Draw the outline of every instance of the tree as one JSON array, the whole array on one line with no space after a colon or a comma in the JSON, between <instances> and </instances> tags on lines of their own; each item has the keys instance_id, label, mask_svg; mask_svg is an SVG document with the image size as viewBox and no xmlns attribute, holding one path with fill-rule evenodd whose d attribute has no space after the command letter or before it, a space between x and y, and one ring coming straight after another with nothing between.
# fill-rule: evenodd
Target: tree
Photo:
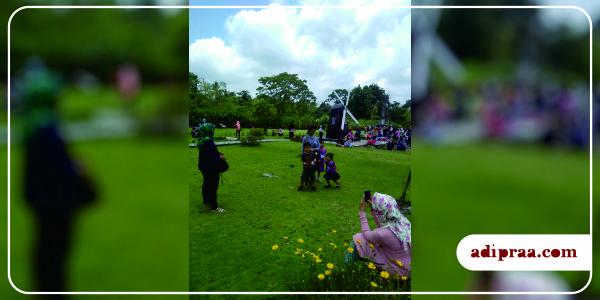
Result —
<instances>
[{"instance_id":1,"label":"tree","mask_svg":"<svg viewBox=\"0 0 600 300\"><path fill-rule=\"evenodd\" d=\"M331 110L332 106L330 105L328 101L323 101L318 108L319 112L320 112L321 116L325 115L329 116L329 114Z\"/></svg>"},{"instance_id":2,"label":"tree","mask_svg":"<svg viewBox=\"0 0 600 300\"><path fill-rule=\"evenodd\" d=\"M237 104L240 106L244 107L248 107L248 108L252 106L252 98L248 90L242 90L242 91L237 93L238 97Z\"/></svg>"},{"instance_id":3,"label":"tree","mask_svg":"<svg viewBox=\"0 0 600 300\"><path fill-rule=\"evenodd\" d=\"M269 126L271 121L276 114L276 110L275 107L263 99L258 99L253 105L252 113L253 117L256 121L256 125L257 124L266 128Z\"/></svg>"},{"instance_id":4,"label":"tree","mask_svg":"<svg viewBox=\"0 0 600 300\"><path fill-rule=\"evenodd\" d=\"M297 74L289 74L286 72L273 76L262 77L258 80L261 85L257 89L258 95L264 96L266 101L272 105L276 109L276 114L275 118L277 125L280 125L283 117L292 116L296 113L303 114L313 113L312 107L316 109L316 98L312 92L308 87L305 80L300 79Z\"/></svg>"},{"instance_id":5,"label":"tree","mask_svg":"<svg viewBox=\"0 0 600 300\"><path fill-rule=\"evenodd\" d=\"M324 101L334 105L340 103L347 104L345 103L347 96L348 98L348 91L344 89L336 89L331 93L329 94L327 100Z\"/></svg>"}]
</instances>

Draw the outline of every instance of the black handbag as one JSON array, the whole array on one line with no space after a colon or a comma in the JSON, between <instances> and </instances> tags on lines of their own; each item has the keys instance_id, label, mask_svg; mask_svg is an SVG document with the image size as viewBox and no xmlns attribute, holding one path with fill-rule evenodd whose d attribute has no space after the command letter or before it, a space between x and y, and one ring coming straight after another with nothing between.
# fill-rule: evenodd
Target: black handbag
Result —
<instances>
[{"instance_id":1,"label":"black handbag","mask_svg":"<svg viewBox=\"0 0 600 300\"><path fill-rule=\"evenodd\" d=\"M223 173L227 171L229 168L229 166L226 160L221 160L220 158L219 163L219 173Z\"/></svg>"},{"instance_id":2,"label":"black handbag","mask_svg":"<svg viewBox=\"0 0 600 300\"><path fill-rule=\"evenodd\" d=\"M229 164L224 160L219 159L219 171L222 183L222 187L224 184L223 179L221 175L229 169Z\"/></svg>"}]
</instances>

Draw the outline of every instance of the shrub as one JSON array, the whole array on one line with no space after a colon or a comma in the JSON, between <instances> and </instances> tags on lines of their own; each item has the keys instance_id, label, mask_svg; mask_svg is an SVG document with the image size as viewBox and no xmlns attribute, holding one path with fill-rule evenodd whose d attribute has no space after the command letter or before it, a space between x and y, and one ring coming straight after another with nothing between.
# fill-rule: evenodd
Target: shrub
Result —
<instances>
[{"instance_id":1,"label":"shrub","mask_svg":"<svg viewBox=\"0 0 600 300\"><path fill-rule=\"evenodd\" d=\"M242 146L258 146L260 145L260 141L261 139L251 135L249 135L245 137L241 137L240 141Z\"/></svg>"},{"instance_id":2,"label":"shrub","mask_svg":"<svg viewBox=\"0 0 600 300\"><path fill-rule=\"evenodd\" d=\"M262 140L263 136L264 136L264 130L260 128L249 129L247 136L252 136L258 139L258 140Z\"/></svg>"},{"instance_id":3,"label":"shrub","mask_svg":"<svg viewBox=\"0 0 600 300\"><path fill-rule=\"evenodd\" d=\"M257 128L256 129L252 129L248 131L247 136L239 138L240 141L242 146L259 146L261 141L263 137L263 129Z\"/></svg>"}]
</instances>

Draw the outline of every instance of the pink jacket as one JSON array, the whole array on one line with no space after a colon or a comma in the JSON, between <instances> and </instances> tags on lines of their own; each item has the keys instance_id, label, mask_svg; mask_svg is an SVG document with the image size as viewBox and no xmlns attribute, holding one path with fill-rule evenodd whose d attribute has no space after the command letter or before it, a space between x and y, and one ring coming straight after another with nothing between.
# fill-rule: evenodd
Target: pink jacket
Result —
<instances>
[{"instance_id":1,"label":"pink jacket","mask_svg":"<svg viewBox=\"0 0 600 300\"><path fill-rule=\"evenodd\" d=\"M361 228L362 232L353 236L354 243L360 256L368 259L374 263L380 270L386 270L391 274L397 273L401 276L405 276L410 277L411 273L411 250L409 245L408 251L405 251L400 241L392 231L386 228L378 228L372 231L370 230L365 212L360 212ZM378 227L380 225L372 210L372 213ZM398 260L402 265L401 267L397 262ZM374 246L372 249L370 243Z\"/></svg>"}]
</instances>

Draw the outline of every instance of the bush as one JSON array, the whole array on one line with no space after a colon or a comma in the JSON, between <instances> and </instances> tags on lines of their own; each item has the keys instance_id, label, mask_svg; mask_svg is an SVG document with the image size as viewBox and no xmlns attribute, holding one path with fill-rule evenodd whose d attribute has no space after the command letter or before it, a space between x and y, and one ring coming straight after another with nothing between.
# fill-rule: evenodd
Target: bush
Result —
<instances>
[{"instance_id":1,"label":"bush","mask_svg":"<svg viewBox=\"0 0 600 300\"><path fill-rule=\"evenodd\" d=\"M264 135L264 130L260 128L249 129L247 136L252 136L260 140L262 140L262 139Z\"/></svg>"},{"instance_id":2,"label":"bush","mask_svg":"<svg viewBox=\"0 0 600 300\"><path fill-rule=\"evenodd\" d=\"M263 137L263 133L264 133L263 129L258 128L249 130L247 136L239 138L240 141L242 146L259 146L261 141Z\"/></svg>"}]
</instances>

